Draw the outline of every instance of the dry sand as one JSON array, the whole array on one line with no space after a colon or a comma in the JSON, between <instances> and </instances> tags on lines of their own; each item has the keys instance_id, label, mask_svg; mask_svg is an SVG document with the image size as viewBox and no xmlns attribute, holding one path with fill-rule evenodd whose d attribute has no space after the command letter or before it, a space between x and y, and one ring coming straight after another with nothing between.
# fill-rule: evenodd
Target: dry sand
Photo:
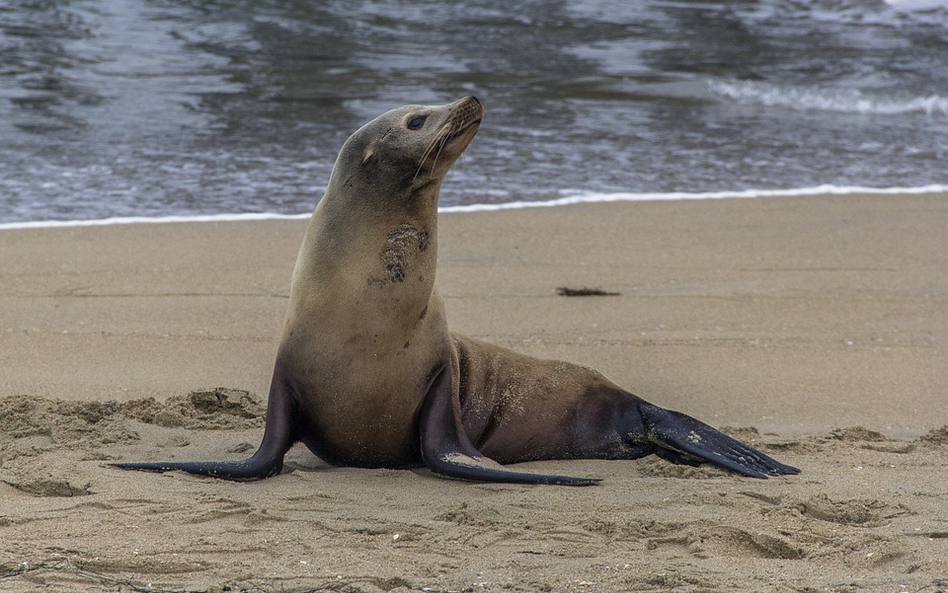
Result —
<instances>
[{"instance_id":1,"label":"dry sand","mask_svg":"<svg viewBox=\"0 0 948 593\"><path fill-rule=\"evenodd\" d=\"M305 222L211 223L1 231L0 239L0 591L582 591L945 591L948 585L948 195L891 195L609 204L441 216L439 281L453 329L529 353L589 364L654 403L680 410L721 427L804 471L801 476L757 481L706 468L680 468L652 458L633 462L576 461L527 464L530 469L603 477L603 484L585 489L471 484L439 479L425 472L330 468L297 448L284 475L254 483L233 483L178 474L123 472L103 466L110 459L219 459L246 456L256 445L292 269ZM554 293L558 286L600 288L620 296L567 298Z\"/></svg>"}]
</instances>

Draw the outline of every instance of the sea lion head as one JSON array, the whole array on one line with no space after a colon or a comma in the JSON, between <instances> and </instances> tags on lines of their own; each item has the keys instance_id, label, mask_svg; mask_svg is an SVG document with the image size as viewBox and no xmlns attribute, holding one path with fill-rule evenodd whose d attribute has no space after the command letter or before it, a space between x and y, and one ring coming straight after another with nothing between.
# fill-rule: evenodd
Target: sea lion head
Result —
<instances>
[{"instance_id":1,"label":"sea lion head","mask_svg":"<svg viewBox=\"0 0 948 593\"><path fill-rule=\"evenodd\" d=\"M388 111L360 128L344 144L330 178L329 194L336 190L404 207L403 199L418 200L424 196L437 196L440 185L451 166L463 152L476 134L483 116L482 106L476 98L469 96L449 104L438 106L410 105Z\"/></svg>"}]
</instances>

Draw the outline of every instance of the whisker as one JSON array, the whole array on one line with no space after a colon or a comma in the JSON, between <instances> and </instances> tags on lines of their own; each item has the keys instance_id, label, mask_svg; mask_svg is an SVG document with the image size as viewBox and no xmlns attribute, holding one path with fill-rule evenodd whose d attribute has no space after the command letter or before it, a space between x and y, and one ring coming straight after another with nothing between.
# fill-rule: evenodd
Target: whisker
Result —
<instances>
[{"instance_id":1,"label":"whisker","mask_svg":"<svg viewBox=\"0 0 948 593\"><path fill-rule=\"evenodd\" d=\"M425 163L437 145L438 147L433 167L437 165L437 160L451 135L456 131L456 123L452 121L445 125L432 140L424 152L420 160L412 181L415 181L420 173Z\"/></svg>"},{"instance_id":2,"label":"whisker","mask_svg":"<svg viewBox=\"0 0 948 593\"><path fill-rule=\"evenodd\" d=\"M454 132L453 131L443 135L438 143L438 150L435 156L434 162L432 168L436 166L439 157L451 136Z\"/></svg>"},{"instance_id":3,"label":"whisker","mask_svg":"<svg viewBox=\"0 0 948 593\"><path fill-rule=\"evenodd\" d=\"M422 155L419 161L418 166L414 175L412 179L413 183L417 178L418 174L420 173L423 166L438 140L436 136L429 144Z\"/></svg>"}]
</instances>

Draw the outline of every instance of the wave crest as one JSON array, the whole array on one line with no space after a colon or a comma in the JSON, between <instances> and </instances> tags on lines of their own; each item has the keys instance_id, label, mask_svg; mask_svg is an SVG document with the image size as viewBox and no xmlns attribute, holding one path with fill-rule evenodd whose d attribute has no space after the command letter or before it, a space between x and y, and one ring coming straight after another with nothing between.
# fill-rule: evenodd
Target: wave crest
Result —
<instances>
[{"instance_id":1,"label":"wave crest","mask_svg":"<svg viewBox=\"0 0 948 593\"><path fill-rule=\"evenodd\" d=\"M948 116L948 98L935 94L927 96L905 97L895 97L873 96L856 89L840 89L815 87L807 88L793 87L753 81L726 81L714 80L708 82L709 91L715 95L745 103L759 104L770 107L779 107L802 111L823 111L860 114L893 115L915 113L923 113L928 116Z\"/></svg>"}]
</instances>

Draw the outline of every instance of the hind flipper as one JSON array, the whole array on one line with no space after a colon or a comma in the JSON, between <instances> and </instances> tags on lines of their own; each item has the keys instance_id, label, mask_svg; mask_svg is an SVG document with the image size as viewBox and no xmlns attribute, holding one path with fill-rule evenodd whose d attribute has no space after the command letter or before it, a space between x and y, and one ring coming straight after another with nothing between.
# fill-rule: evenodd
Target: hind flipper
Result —
<instances>
[{"instance_id":1,"label":"hind flipper","mask_svg":"<svg viewBox=\"0 0 948 593\"><path fill-rule=\"evenodd\" d=\"M640 409L648 441L664 450L659 455L674 462L690 464L696 458L754 478L767 478L773 476L798 474L801 470L781 463L761 452L741 442L726 435L706 424L684 414L661 408L641 401Z\"/></svg>"},{"instance_id":2,"label":"hind flipper","mask_svg":"<svg viewBox=\"0 0 948 593\"><path fill-rule=\"evenodd\" d=\"M451 370L446 368L439 371L428 390L419 417L422 457L425 465L435 473L446 477L472 481L529 484L545 484L583 486L598 483L598 479L536 474L508 470L496 462L484 456L473 446L464 430L460 417L460 407L451 387Z\"/></svg>"},{"instance_id":3,"label":"hind flipper","mask_svg":"<svg viewBox=\"0 0 948 593\"><path fill-rule=\"evenodd\" d=\"M686 465L692 467L698 467L704 463L703 459L697 458L690 455L686 455L673 450L659 447L654 450L655 455L664 460L677 465Z\"/></svg>"},{"instance_id":4,"label":"hind flipper","mask_svg":"<svg viewBox=\"0 0 948 593\"><path fill-rule=\"evenodd\" d=\"M284 455L297 440L296 429L297 405L288 388L279 376L275 373L271 387L266 416L264 435L260 446L253 456L245 460L218 462L147 462L113 463L108 465L122 469L161 472L178 470L194 474L238 481L246 481L266 478L276 475L282 470Z\"/></svg>"}]
</instances>

